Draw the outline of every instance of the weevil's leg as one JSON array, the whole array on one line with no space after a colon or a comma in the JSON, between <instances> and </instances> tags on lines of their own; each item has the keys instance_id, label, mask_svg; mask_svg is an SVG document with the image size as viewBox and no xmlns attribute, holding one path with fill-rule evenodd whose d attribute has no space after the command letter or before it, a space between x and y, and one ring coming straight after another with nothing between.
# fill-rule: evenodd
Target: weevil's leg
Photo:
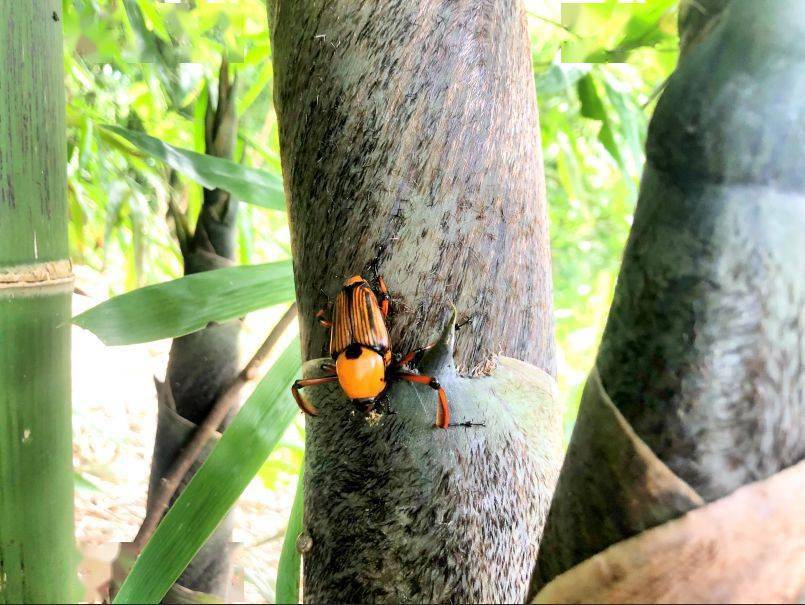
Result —
<instances>
[{"instance_id":1,"label":"weevil's leg","mask_svg":"<svg viewBox=\"0 0 805 605\"><path fill-rule=\"evenodd\" d=\"M309 386L313 386L333 382L337 380L337 375L323 377L298 380L294 382L291 388L291 391L300 409L305 413L312 416L318 416L318 410L313 406L304 400L299 391L301 389Z\"/></svg>"},{"instance_id":2,"label":"weevil's leg","mask_svg":"<svg viewBox=\"0 0 805 605\"><path fill-rule=\"evenodd\" d=\"M415 360L418 362L423 354L438 344L434 342L427 345L423 347L418 348L412 351L400 359L399 364L400 366L404 366L409 364Z\"/></svg>"},{"instance_id":3,"label":"weevil's leg","mask_svg":"<svg viewBox=\"0 0 805 605\"><path fill-rule=\"evenodd\" d=\"M322 326L329 328L332 327L332 322L324 318L325 312L326 314L326 309L322 308L316 315L316 318Z\"/></svg>"},{"instance_id":4,"label":"weevil's leg","mask_svg":"<svg viewBox=\"0 0 805 605\"><path fill-rule=\"evenodd\" d=\"M402 371L399 371L394 374L394 378L410 382L425 384L438 392L438 399L439 405L436 418L435 426L444 429L448 427L450 420L450 411L447 398L443 388L435 378L425 375L420 375Z\"/></svg>"},{"instance_id":5,"label":"weevil's leg","mask_svg":"<svg viewBox=\"0 0 805 605\"><path fill-rule=\"evenodd\" d=\"M376 295L382 313L385 318L389 315L391 298L384 280L381 276L377 276L379 292Z\"/></svg>"}]
</instances>

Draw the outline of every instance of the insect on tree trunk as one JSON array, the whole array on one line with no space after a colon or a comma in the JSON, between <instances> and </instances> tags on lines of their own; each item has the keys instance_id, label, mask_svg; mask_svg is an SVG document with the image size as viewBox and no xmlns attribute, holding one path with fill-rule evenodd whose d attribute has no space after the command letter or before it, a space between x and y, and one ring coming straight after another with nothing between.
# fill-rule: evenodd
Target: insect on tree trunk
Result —
<instances>
[{"instance_id":1,"label":"insect on tree trunk","mask_svg":"<svg viewBox=\"0 0 805 605\"><path fill-rule=\"evenodd\" d=\"M66 156L61 11L62 3L57 0L24 0L0 4L0 603L72 602L76 600L75 549L73 538L73 489L70 393L70 322L73 281L68 253L66 195Z\"/></svg>"},{"instance_id":2,"label":"insect on tree trunk","mask_svg":"<svg viewBox=\"0 0 805 605\"><path fill-rule=\"evenodd\" d=\"M523 6L518 2L404 2L341 3L269 1L282 161L291 230L303 352L307 360L323 356L328 336L313 317L348 276L385 277L393 298L390 332L394 352L404 353L434 340L448 323L451 304L467 322L455 336L449 325L441 346L423 360L422 370L436 375L450 399L454 422L474 425L434 429L436 394L426 387L393 384L384 413L372 422L356 410L334 386L316 386L304 391L321 415L308 421L305 487L304 594L307 602L522 602L560 455L560 414L551 396L554 356L549 246L537 110ZM309 363L304 375L317 376L318 363Z\"/></svg>"},{"instance_id":3,"label":"insect on tree trunk","mask_svg":"<svg viewBox=\"0 0 805 605\"><path fill-rule=\"evenodd\" d=\"M805 184L802 167L805 162L805 5L796 0L729 2L689 2L681 9L682 58L657 107L648 132L646 165L634 221L595 370L587 386L546 527L533 583L532 595L554 577L614 544L792 466L805 457L805 283L801 269L805 264ZM728 598L730 586L723 586L715 597Z\"/></svg>"}]
</instances>

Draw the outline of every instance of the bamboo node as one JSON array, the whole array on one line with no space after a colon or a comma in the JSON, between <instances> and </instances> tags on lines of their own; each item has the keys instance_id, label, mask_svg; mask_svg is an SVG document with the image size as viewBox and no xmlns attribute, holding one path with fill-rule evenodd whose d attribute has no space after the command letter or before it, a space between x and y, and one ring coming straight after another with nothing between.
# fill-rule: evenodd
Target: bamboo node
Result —
<instances>
[{"instance_id":1,"label":"bamboo node","mask_svg":"<svg viewBox=\"0 0 805 605\"><path fill-rule=\"evenodd\" d=\"M27 288L72 283L73 279L71 260L67 259L29 264L18 265L7 267L0 267L0 289L11 288Z\"/></svg>"}]
</instances>

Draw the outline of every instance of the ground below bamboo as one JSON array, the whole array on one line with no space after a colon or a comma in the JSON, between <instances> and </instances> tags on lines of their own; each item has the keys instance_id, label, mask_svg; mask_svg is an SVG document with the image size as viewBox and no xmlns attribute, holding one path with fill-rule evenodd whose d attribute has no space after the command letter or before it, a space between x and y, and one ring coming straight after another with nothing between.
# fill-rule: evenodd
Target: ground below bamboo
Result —
<instances>
[{"instance_id":1,"label":"ground below bamboo","mask_svg":"<svg viewBox=\"0 0 805 605\"><path fill-rule=\"evenodd\" d=\"M144 514L150 462L156 425L157 404L153 376L163 379L170 345L170 340L124 347L107 347L90 333L74 326L72 335L73 373L73 463L79 476L75 500L76 539L82 558L79 568L80 579L86 588L85 602L98 603L102 597L98 587L108 581L119 543L133 540ZM295 488L295 474L279 471L273 488L269 489L260 479L254 479L238 503L234 539L239 544L232 597L236 600L256 603L273 602L275 575L285 527ZM77 287L89 296L76 294L73 298L74 315L96 304L108 297L108 287L100 274L79 265L75 270ZM250 356L282 313L282 308L251 315L244 325L242 355ZM97 489L89 487L82 479L92 483Z\"/></svg>"}]
</instances>

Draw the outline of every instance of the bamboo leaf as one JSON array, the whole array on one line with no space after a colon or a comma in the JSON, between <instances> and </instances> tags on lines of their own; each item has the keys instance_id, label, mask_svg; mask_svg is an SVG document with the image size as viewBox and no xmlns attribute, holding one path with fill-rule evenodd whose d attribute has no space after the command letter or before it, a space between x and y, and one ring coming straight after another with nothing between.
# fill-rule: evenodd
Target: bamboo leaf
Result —
<instances>
[{"instance_id":1,"label":"bamboo leaf","mask_svg":"<svg viewBox=\"0 0 805 605\"><path fill-rule=\"evenodd\" d=\"M247 167L227 159L219 158L172 146L158 139L142 133L111 125L105 125L103 128L124 138L140 150L164 162L182 174L209 189L219 188L229 192L232 196L240 200L273 210L285 211L286 207L282 180L280 176L266 171Z\"/></svg>"},{"instance_id":2,"label":"bamboo leaf","mask_svg":"<svg viewBox=\"0 0 805 605\"><path fill-rule=\"evenodd\" d=\"M113 603L158 603L230 509L256 473L298 411L289 393L289 388L300 367L301 350L298 337L281 355L229 426L208 458L170 509L137 560Z\"/></svg>"},{"instance_id":3,"label":"bamboo leaf","mask_svg":"<svg viewBox=\"0 0 805 605\"><path fill-rule=\"evenodd\" d=\"M606 111L600 96L598 93L592 76L588 73L578 80L577 86L579 98L581 105L581 115L587 118L602 121L607 119Z\"/></svg>"},{"instance_id":4,"label":"bamboo leaf","mask_svg":"<svg viewBox=\"0 0 805 605\"><path fill-rule=\"evenodd\" d=\"M593 77L589 73L578 80L577 87L579 97L581 104L581 115L587 118L603 122L599 134L599 140L605 148L616 161L620 167L626 171L626 167L614 136L612 124L602 99L598 92Z\"/></svg>"},{"instance_id":5,"label":"bamboo leaf","mask_svg":"<svg viewBox=\"0 0 805 605\"><path fill-rule=\"evenodd\" d=\"M583 64L570 64L556 63L551 65L548 69L536 76L536 84L537 94L541 96L549 96L564 93L567 89L576 84L579 80L590 72L592 66Z\"/></svg>"},{"instance_id":6,"label":"bamboo leaf","mask_svg":"<svg viewBox=\"0 0 805 605\"><path fill-rule=\"evenodd\" d=\"M272 263L219 269L190 275L171 281L137 289L104 302L75 317L74 323L92 332L108 345L125 345L181 336L202 329L211 322L221 322L240 317L254 310L293 300L294 296L291 261L283 261Z\"/></svg>"},{"instance_id":7,"label":"bamboo leaf","mask_svg":"<svg viewBox=\"0 0 805 605\"><path fill-rule=\"evenodd\" d=\"M157 4L147 0L138 0L138 5L143 16L147 18L153 32L165 42L171 42L171 38Z\"/></svg>"},{"instance_id":8,"label":"bamboo leaf","mask_svg":"<svg viewBox=\"0 0 805 605\"><path fill-rule=\"evenodd\" d=\"M283 543L279 561L276 584L276 603L281 604L291 604L295 605L299 603L299 590L301 557L296 547L297 538L302 528L303 517L304 469L304 464L300 469L296 491Z\"/></svg>"},{"instance_id":9,"label":"bamboo leaf","mask_svg":"<svg viewBox=\"0 0 805 605\"><path fill-rule=\"evenodd\" d=\"M102 492L101 488L97 486L94 482L89 479L83 474L75 470L73 476L74 481L74 485L76 490L81 490L93 492Z\"/></svg>"}]
</instances>

